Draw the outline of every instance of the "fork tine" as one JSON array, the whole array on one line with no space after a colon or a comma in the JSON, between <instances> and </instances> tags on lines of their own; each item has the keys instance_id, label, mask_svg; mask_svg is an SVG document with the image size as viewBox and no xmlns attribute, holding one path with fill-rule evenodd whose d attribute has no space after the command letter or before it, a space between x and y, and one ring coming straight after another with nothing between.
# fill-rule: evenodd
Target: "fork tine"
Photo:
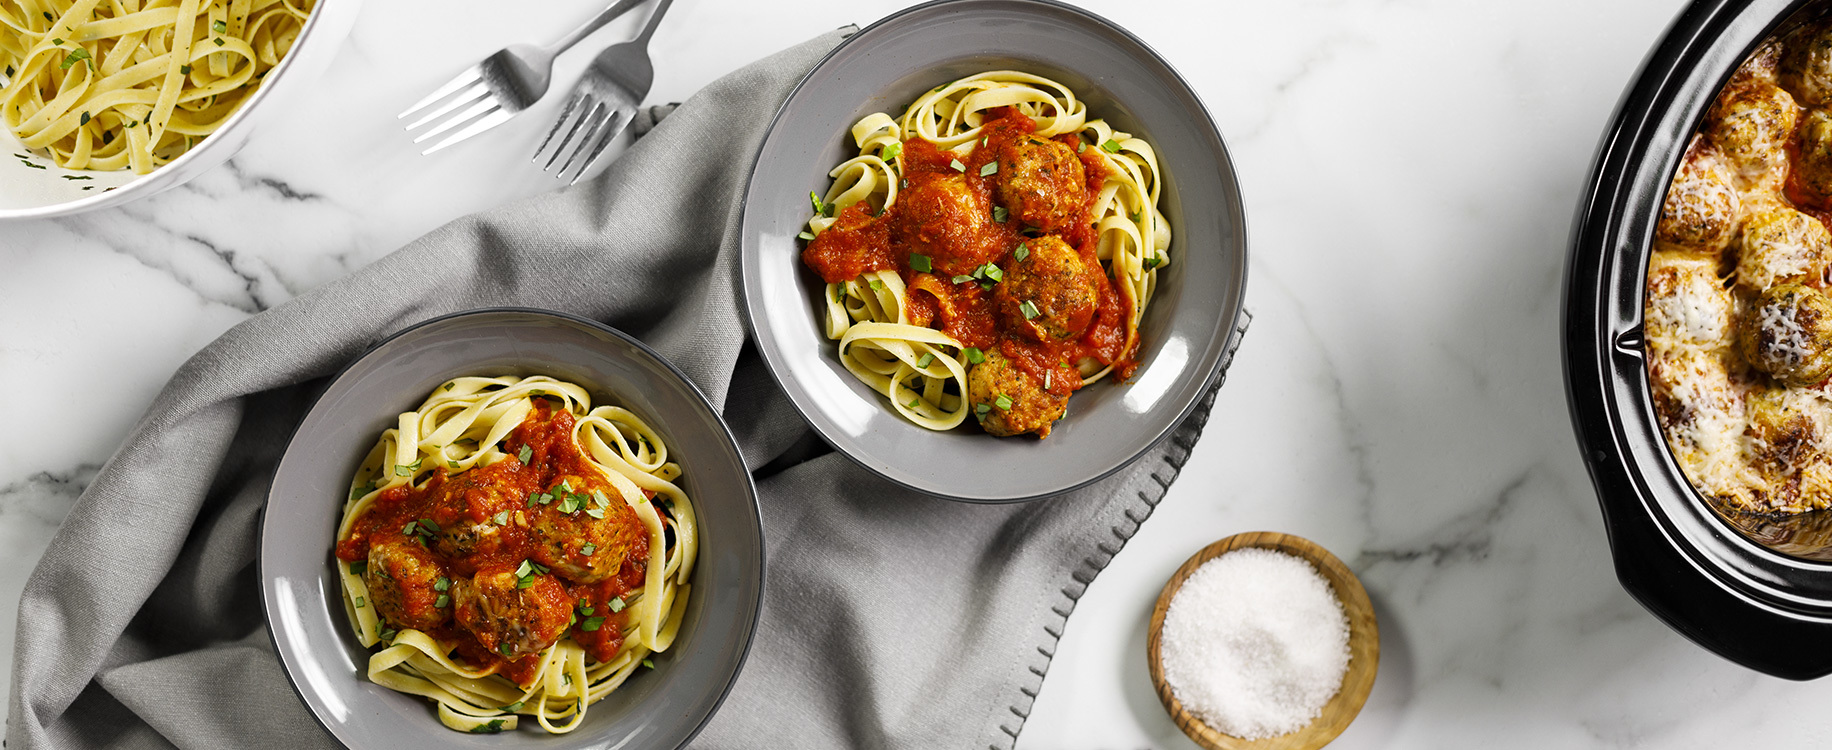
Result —
<instances>
[{"instance_id":1,"label":"fork tine","mask_svg":"<svg viewBox=\"0 0 1832 750\"><path fill-rule=\"evenodd\" d=\"M443 149L500 125L513 117L514 113L500 107L493 110L464 129L421 153L427 155Z\"/></svg>"},{"instance_id":2,"label":"fork tine","mask_svg":"<svg viewBox=\"0 0 1832 750\"><path fill-rule=\"evenodd\" d=\"M585 96L582 92L570 98L546 135L534 153L531 161L538 162L540 157L554 137L566 123Z\"/></svg>"},{"instance_id":3,"label":"fork tine","mask_svg":"<svg viewBox=\"0 0 1832 750\"><path fill-rule=\"evenodd\" d=\"M458 108L492 95L487 83L478 83L473 87L460 93L441 106L408 125L403 129L411 131L438 119Z\"/></svg>"},{"instance_id":4,"label":"fork tine","mask_svg":"<svg viewBox=\"0 0 1832 750\"><path fill-rule=\"evenodd\" d=\"M582 127L595 118L600 107L600 103L593 97L586 96L585 106L565 137L557 146L543 167L543 171L551 170L557 158L567 152L567 147L572 141L575 135L579 134Z\"/></svg>"},{"instance_id":5,"label":"fork tine","mask_svg":"<svg viewBox=\"0 0 1832 750\"><path fill-rule=\"evenodd\" d=\"M473 65L445 84L397 116L397 119L403 119L417 111L446 97L470 84L482 79L482 71L478 66Z\"/></svg>"},{"instance_id":6,"label":"fork tine","mask_svg":"<svg viewBox=\"0 0 1832 750\"><path fill-rule=\"evenodd\" d=\"M575 184L589 171L611 142L615 140L618 135L633 117L633 111L620 108L613 111L610 120L599 137L598 141L575 174L569 184Z\"/></svg>"},{"instance_id":7,"label":"fork tine","mask_svg":"<svg viewBox=\"0 0 1832 750\"><path fill-rule=\"evenodd\" d=\"M594 109L594 117L600 112L604 113L603 118L596 118L591 127L583 134L566 161L555 174L556 179L561 178L570 169L581 153L588 149L589 145L594 141L612 115L611 109L607 106L601 106Z\"/></svg>"},{"instance_id":8,"label":"fork tine","mask_svg":"<svg viewBox=\"0 0 1832 750\"><path fill-rule=\"evenodd\" d=\"M447 119L432 129L419 135L414 139L414 143L419 143L471 121L472 119L496 110L500 109L500 103L493 97L485 97L463 112Z\"/></svg>"}]
</instances>

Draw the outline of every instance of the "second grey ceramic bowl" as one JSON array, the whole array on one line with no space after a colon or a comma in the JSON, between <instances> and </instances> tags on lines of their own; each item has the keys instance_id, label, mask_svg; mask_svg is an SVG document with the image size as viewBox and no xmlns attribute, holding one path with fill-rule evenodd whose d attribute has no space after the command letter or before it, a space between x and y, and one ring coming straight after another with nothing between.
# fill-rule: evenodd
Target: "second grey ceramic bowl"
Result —
<instances>
[{"instance_id":1,"label":"second grey ceramic bowl","mask_svg":"<svg viewBox=\"0 0 1832 750\"><path fill-rule=\"evenodd\" d=\"M1167 63L1140 40L1097 15L1046 0L947 0L902 11L850 37L807 75L779 112L761 148L747 191L741 232L744 299L753 333L768 366L799 410L827 441L865 467L900 485L934 495L974 502L1013 502L1055 495L1093 483L1130 463L1163 438L1188 415L1213 381L1242 308L1248 261L1244 207L1228 149L1197 95ZM938 434L905 421L877 394L846 371L819 325L820 278L800 264L798 235L810 215L808 194L830 186L829 170L857 153L847 132L860 117L876 111L898 116L922 91L975 72L1013 69L1051 77L1069 86L1087 103L1091 117L1102 118L1154 145L1165 180L1160 204L1172 227L1172 264L1160 274L1159 287L1142 323L1141 367L1127 384L1104 381L1072 396L1067 415L1047 439L990 437L972 426Z\"/></svg>"},{"instance_id":2,"label":"second grey ceramic bowl","mask_svg":"<svg viewBox=\"0 0 1832 750\"><path fill-rule=\"evenodd\" d=\"M679 371L630 336L588 320L538 310L496 309L455 314L410 327L366 352L334 379L297 428L274 477L262 526L260 563L264 608L278 655L294 687L318 721L345 746L367 748L463 747L479 748L678 747L686 744L722 702L748 651L761 602L763 554L760 517L751 477L728 430L704 397ZM699 512L700 551L683 624L673 648L654 657L656 668L640 672L588 711L584 726L570 734L555 736L528 729L495 735L460 734L442 726L430 701L376 686L364 676L370 652L357 642L343 611L331 550L351 476L381 432L441 383L458 375L546 375L578 383L591 391L595 403L615 403L637 412L661 433L684 472L679 481Z\"/></svg>"}]
</instances>

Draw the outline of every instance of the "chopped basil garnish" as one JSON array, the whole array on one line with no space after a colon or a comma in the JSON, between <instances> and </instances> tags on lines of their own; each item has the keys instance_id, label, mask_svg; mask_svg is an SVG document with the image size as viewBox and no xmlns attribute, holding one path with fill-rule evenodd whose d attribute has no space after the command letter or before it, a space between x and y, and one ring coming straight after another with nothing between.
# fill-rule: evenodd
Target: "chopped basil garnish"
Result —
<instances>
[{"instance_id":1,"label":"chopped basil garnish","mask_svg":"<svg viewBox=\"0 0 1832 750\"><path fill-rule=\"evenodd\" d=\"M976 347L968 347L963 351L970 363L977 364L984 362L984 355L981 350Z\"/></svg>"},{"instance_id":2,"label":"chopped basil garnish","mask_svg":"<svg viewBox=\"0 0 1832 750\"><path fill-rule=\"evenodd\" d=\"M931 272L932 268L931 259L925 255L912 253L909 259L909 264L912 269L919 272Z\"/></svg>"},{"instance_id":3,"label":"chopped basil garnish","mask_svg":"<svg viewBox=\"0 0 1832 750\"><path fill-rule=\"evenodd\" d=\"M654 669L655 665L651 659L644 659L641 663L645 668Z\"/></svg>"},{"instance_id":4,"label":"chopped basil garnish","mask_svg":"<svg viewBox=\"0 0 1832 750\"><path fill-rule=\"evenodd\" d=\"M1001 206L994 206L992 213L994 222L1005 223L1009 215L1007 209Z\"/></svg>"},{"instance_id":5,"label":"chopped basil garnish","mask_svg":"<svg viewBox=\"0 0 1832 750\"><path fill-rule=\"evenodd\" d=\"M967 275L957 275L952 278L953 282L957 284L974 281L974 277Z\"/></svg>"},{"instance_id":6,"label":"chopped basil garnish","mask_svg":"<svg viewBox=\"0 0 1832 750\"><path fill-rule=\"evenodd\" d=\"M437 591L444 592L449 590L451 583L449 577L441 576L434 582L434 589Z\"/></svg>"},{"instance_id":7,"label":"chopped basil garnish","mask_svg":"<svg viewBox=\"0 0 1832 750\"><path fill-rule=\"evenodd\" d=\"M1024 315L1027 320L1035 319L1040 316L1040 312L1032 300L1027 300L1020 304L1020 310Z\"/></svg>"},{"instance_id":8,"label":"chopped basil garnish","mask_svg":"<svg viewBox=\"0 0 1832 750\"><path fill-rule=\"evenodd\" d=\"M354 606L357 608L363 608L367 605L364 597L359 596L354 598Z\"/></svg>"},{"instance_id":9,"label":"chopped basil garnish","mask_svg":"<svg viewBox=\"0 0 1832 750\"><path fill-rule=\"evenodd\" d=\"M989 176L995 174L998 170L998 161L992 161L983 166L980 170L980 176Z\"/></svg>"},{"instance_id":10,"label":"chopped basil garnish","mask_svg":"<svg viewBox=\"0 0 1832 750\"><path fill-rule=\"evenodd\" d=\"M502 706L500 710L513 713L521 710L524 705L524 701L517 701L508 705Z\"/></svg>"},{"instance_id":11,"label":"chopped basil garnish","mask_svg":"<svg viewBox=\"0 0 1832 750\"><path fill-rule=\"evenodd\" d=\"M605 509L600 508L587 509L586 514L594 518L601 519L605 518Z\"/></svg>"},{"instance_id":12,"label":"chopped basil garnish","mask_svg":"<svg viewBox=\"0 0 1832 750\"><path fill-rule=\"evenodd\" d=\"M1110 153L1118 153L1120 150L1120 144L1115 140L1109 139L1101 144L1102 149Z\"/></svg>"},{"instance_id":13,"label":"chopped basil garnish","mask_svg":"<svg viewBox=\"0 0 1832 750\"><path fill-rule=\"evenodd\" d=\"M518 461L524 464L529 463L532 453L530 446L524 444L520 449L517 454Z\"/></svg>"},{"instance_id":14,"label":"chopped basil garnish","mask_svg":"<svg viewBox=\"0 0 1832 750\"><path fill-rule=\"evenodd\" d=\"M488 733L499 733L503 731L504 723L504 719L494 719L487 723L476 726L470 729L468 733L477 733L481 734ZM507 647L505 643L504 650L504 656L508 656Z\"/></svg>"},{"instance_id":15,"label":"chopped basil garnish","mask_svg":"<svg viewBox=\"0 0 1832 750\"><path fill-rule=\"evenodd\" d=\"M886 161L893 161L901 154L901 143L891 143L883 148L881 158Z\"/></svg>"},{"instance_id":16,"label":"chopped basil garnish","mask_svg":"<svg viewBox=\"0 0 1832 750\"><path fill-rule=\"evenodd\" d=\"M809 231L803 231L798 234L798 238L803 240L810 241L814 240L817 237Z\"/></svg>"},{"instance_id":17,"label":"chopped basil garnish","mask_svg":"<svg viewBox=\"0 0 1832 750\"><path fill-rule=\"evenodd\" d=\"M1151 257L1144 259L1142 265L1145 270L1152 270L1168 261L1161 252Z\"/></svg>"},{"instance_id":18,"label":"chopped basil garnish","mask_svg":"<svg viewBox=\"0 0 1832 750\"><path fill-rule=\"evenodd\" d=\"M519 577L525 577L531 574L533 569L530 561L525 559L524 559L514 573Z\"/></svg>"},{"instance_id":19,"label":"chopped basil garnish","mask_svg":"<svg viewBox=\"0 0 1832 750\"><path fill-rule=\"evenodd\" d=\"M913 399L905 405L911 409L916 409L919 403L919 399Z\"/></svg>"},{"instance_id":20,"label":"chopped basil garnish","mask_svg":"<svg viewBox=\"0 0 1832 750\"><path fill-rule=\"evenodd\" d=\"M990 412L991 408L989 405L982 403L975 405L975 409L976 415L983 417Z\"/></svg>"},{"instance_id":21,"label":"chopped basil garnish","mask_svg":"<svg viewBox=\"0 0 1832 750\"><path fill-rule=\"evenodd\" d=\"M225 22L221 20L217 20L212 23L211 27L213 31L220 34L227 32L227 26Z\"/></svg>"},{"instance_id":22,"label":"chopped basil garnish","mask_svg":"<svg viewBox=\"0 0 1832 750\"><path fill-rule=\"evenodd\" d=\"M1027 244L1021 243L1014 252L1014 258L1021 262L1027 259L1029 252Z\"/></svg>"},{"instance_id":23,"label":"chopped basil garnish","mask_svg":"<svg viewBox=\"0 0 1832 750\"><path fill-rule=\"evenodd\" d=\"M883 291L884 285L880 279L872 279L870 282L870 287L875 291Z\"/></svg>"},{"instance_id":24,"label":"chopped basil garnish","mask_svg":"<svg viewBox=\"0 0 1832 750\"><path fill-rule=\"evenodd\" d=\"M610 499L600 490L594 489L592 495L598 507L605 508L610 506Z\"/></svg>"},{"instance_id":25,"label":"chopped basil garnish","mask_svg":"<svg viewBox=\"0 0 1832 750\"><path fill-rule=\"evenodd\" d=\"M994 403L1000 410L1009 410L1013 404L1012 399L1008 396L1002 393L997 396Z\"/></svg>"},{"instance_id":26,"label":"chopped basil garnish","mask_svg":"<svg viewBox=\"0 0 1832 750\"><path fill-rule=\"evenodd\" d=\"M606 606L609 611L613 613L621 612L626 606L624 599L621 597L616 597L608 601Z\"/></svg>"},{"instance_id":27,"label":"chopped basil garnish","mask_svg":"<svg viewBox=\"0 0 1832 750\"><path fill-rule=\"evenodd\" d=\"M983 268L983 276L995 282L1002 281L1003 273L1001 269L994 264L988 263Z\"/></svg>"},{"instance_id":28,"label":"chopped basil garnish","mask_svg":"<svg viewBox=\"0 0 1832 750\"><path fill-rule=\"evenodd\" d=\"M593 543L587 542L580 549L581 554L589 556L594 554L596 548ZM591 614L588 610L586 613Z\"/></svg>"},{"instance_id":29,"label":"chopped basil garnish","mask_svg":"<svg viewBox=\"0 0 1832 750\"><path fill-rule=\"evenodd\" d=\"M586 632L593 632L599 630L604 622L605 618L601 616L597 617L588 617L579 627Z\"/></svg>"},{"instance_id":30,"label":"chopped basil garnish","mask_svg":"<svg viewBox=\"0 0 1832 750\"><path fill-rule=\"evenodd\" d=\"M442 609L448 606L450 602L450 598L448 594L440 594L435 601L435 608L439 608Z\"/></svg>"},{"instance_id":31,"label":"chopped basil garnish","mask_svg":"<svg viewBox=\"0 0 1832 750\"><path fill-rule=\"evenodd\" d=\"M220 47L225 45L225 41L219 37L212 39L215 45Z\"/></svg>"},{"instance_id":32,"label":"chopped basil garnish","mask_svg":"<svg viewBox=\"0 0 1832 750\"><path fill-rule=\"evenodd\" d=\"M455 386L455 382L448 382L443 386L443 390L450 392Z\"/></svg>"},{"instance_id":33,"label":"chopped basil garnish","mask_svg":"<svg viewBox=\"0 0 1832 750\"><path fill-rule=\"evenodd\" d=\"M949 166L958 172L965 172L966 167L962 162L957 159L952 159Z\"/></svg>"},{"instance_id":34,"label":"chopped basil garnish","mask_svg":"<svg viewBox=\"0 0 1832 750\"><path fill-rule=\"evenodd\" d=\"M392 642L399 633L393 629L382 630L378 635L383 640Z\"/></svg>"},{"instance_id":35,"label":"chopped basil garnish","mask_svg":"<svg viewBox=\"0 0 1832 750\"><path fill-rule=\"evenodd\" d=\"M90 113L84 112L80 114L79 125L87 125L90 121L92 119Z\"/></svg>"},{"instance_id":36,"label":"chopped basil garnish","mask_svg":"<svg viewBox=\"0 0 1832 750\"><path fill-rule=\"evenodd\" d=\"M917 367L927 369L935 359L933 353L925 353L917 362Z\"/></svg>"},{"instance_id":37,"label":"chopped basil garnish","mask_svg":"<svg viewBox=\"0 0 1832 750\"><path fill-rule=\"evenodd\" d=\"M506 511L501 511L494 515L493 520L496 525L501 526L508 524L509 515L509 511L505 510Z\"/></svg>"}]
</instances>

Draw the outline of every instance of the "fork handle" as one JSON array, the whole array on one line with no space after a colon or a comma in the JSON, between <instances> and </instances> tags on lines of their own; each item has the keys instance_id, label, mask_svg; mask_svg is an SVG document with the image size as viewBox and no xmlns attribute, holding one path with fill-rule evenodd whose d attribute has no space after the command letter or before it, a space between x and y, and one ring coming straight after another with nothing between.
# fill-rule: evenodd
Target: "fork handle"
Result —
<instances>
[{"instance_id":1,"label":"fork handle","mask_svg":"<svg viewBox=\"0 0 1832 750\"><path fill-rule=\"evenodd\" d=\"M587 36L641 4L648 0L619 0L549 47L549 52L556 55L569 49Z\"/></svg>"}]
</instances>

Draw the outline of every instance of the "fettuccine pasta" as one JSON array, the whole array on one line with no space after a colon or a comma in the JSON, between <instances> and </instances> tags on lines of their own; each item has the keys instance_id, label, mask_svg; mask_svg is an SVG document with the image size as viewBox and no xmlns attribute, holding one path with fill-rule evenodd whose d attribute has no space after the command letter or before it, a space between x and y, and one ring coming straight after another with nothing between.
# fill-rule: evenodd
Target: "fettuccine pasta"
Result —
<instances>
[{"instance_id":1,"label":"fettuccine pasta","mask_svg":"<svg viewBox=\"0 0 1832 750\"><path fill-rule=\"evenodd\" d=\"M361 644L380 648L370 656L366 675L376 684L434 700L442 724L467 733L513 730L527 717L548 733L577 729L590 707L671 646L683 620L698 539L692 503L675 482L681 473L657 431L624 407L592 404L589 394L577 384L538 377L460 377L438 387L418 409L399 415L397 426L384 432L354 477L336 548L346 613Z\"/></svg>"},{"instance_id":2,"label":"fettuccine pasta","mask_svg":"<svg viewBox=\"0 0 1832 750\"><path fill-rule=\"evenodd\" d=\"M222 125L258 91L266 75L290 50L313 8L313 0L0 0L0 66L5 66L4 123L26 148L48 156L58 166L75 170L132 170L146 174L178 157Z\"/></svg>"},{"instance_id":3,"label":"fettuccine pasta","mask_svg":"<svg viewBox=\"0 0 1832 750\"><path fill-rule=\"evenodd\" d=\"M831 170L832 184L824 195L814 194L803 260L827 282L822 308L825 335L839 342L839 358L848 371L886 398L899 414L924 428L947 431L972 417L995 436L1030 432L1045 437L1074 390L1116 373L1126 378L1136 366L1139 323L1155 291L1159 270L1169 262L1170 227L1158 207L1162 179L1151 145L1093 118L1073 91L1051 79L1016 71L990 71L947 83L922 94L899 118L876 112L856 122L850 135L860 154Z\"/></svg>"}]
</instances>

